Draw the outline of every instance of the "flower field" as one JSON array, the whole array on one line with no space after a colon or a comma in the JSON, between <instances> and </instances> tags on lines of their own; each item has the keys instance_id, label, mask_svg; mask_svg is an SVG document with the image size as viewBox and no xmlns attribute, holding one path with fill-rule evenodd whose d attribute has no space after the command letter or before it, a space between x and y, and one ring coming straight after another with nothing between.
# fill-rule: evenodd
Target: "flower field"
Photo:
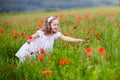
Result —
<instances>
[{"instance_id":1,"label":"flower field","mask_svg":"<svg viewBox=\"0 0 120 80\"><path fill-rule=\"evenodd\" d=\"M120 80L120 12L119 7L106 7L104 8L90 8L65 10L53 11L26 12L16 13L0 13L0 80ZM44 50L39 50L43 52L42 53L42 54L31 60L27 57L26 56L26 61L23 63L19 62L19 60L15 55L16 53L19 49L27 40L33 34L38 30L41 29L45 18L50 15L53 15L59 18L60 22L60 32L64 35L71 36L71 37L84 39L86 41L82 44L78 43L66 42L59 39L56 40L52 51L48 53L44 53Z\"/></svg>"}]
</instances>

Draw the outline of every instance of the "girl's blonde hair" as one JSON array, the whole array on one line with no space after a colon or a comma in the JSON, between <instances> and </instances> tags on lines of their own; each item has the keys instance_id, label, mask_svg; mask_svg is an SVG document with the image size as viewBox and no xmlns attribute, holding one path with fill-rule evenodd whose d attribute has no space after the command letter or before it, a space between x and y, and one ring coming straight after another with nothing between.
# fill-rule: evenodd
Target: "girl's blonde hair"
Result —
<instances>
[{"instance_id":1,"label":"girl's blonde hair","mask_svg":"<svg viewBox=\"0 0 120 80\"><path fill-rule=\"evenodd\" d=\"M42 31L46 32L44 33L46 34L50 34L54 33L52 30L51 26L51 22L56 19L59 19L57 17L53 16L48 16L45 20L44 22Z\"/></svg>"}]
</instances>

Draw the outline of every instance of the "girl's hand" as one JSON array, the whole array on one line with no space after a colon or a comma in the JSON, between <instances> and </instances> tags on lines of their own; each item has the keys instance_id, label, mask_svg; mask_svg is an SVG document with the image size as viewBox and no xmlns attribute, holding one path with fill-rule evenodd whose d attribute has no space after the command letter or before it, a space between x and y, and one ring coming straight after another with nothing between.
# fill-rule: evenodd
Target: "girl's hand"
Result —
<instances>
[{"instance_id":1,"label":"girl's hand","mask_svg":"<svg viewBox=\"0 0 120 80\"><path fill-rule=\"evenodd\" d=\"M27 43L30 44L30 42L34 41L32 40L34 39L29 39L28 38Z\"/></svg>"},{"instance_id":2,"label":"girl's hand","mask_svg":"<svg viewBox=\"0 0 120 80\"><path fill-rule=\"evenodd\" d=\"M27 42L29 45L31 41L28 39Z\"/></svg>"},{"instance_id":3,"label":"girl's hand","mask_svg":"<svg viewBox=\"0 0 120 80\"><path fill-rule=\"evenodd\" d=\"M37 32L31 36L28 37L27 43L30 44L30 42L31 42L35 39L39 37L40 37L38 32Z\"/></svg>"},{"instance_id":4,"label":"girl's hand","mask_svg":"<svg viewBox=\"0 0 120 80\"><path fill-rule=\"evenodd\" d=\"M84 40L82 39L78 39L78 42L83 43L84 43Z\"/></svg>"}]
</instances>

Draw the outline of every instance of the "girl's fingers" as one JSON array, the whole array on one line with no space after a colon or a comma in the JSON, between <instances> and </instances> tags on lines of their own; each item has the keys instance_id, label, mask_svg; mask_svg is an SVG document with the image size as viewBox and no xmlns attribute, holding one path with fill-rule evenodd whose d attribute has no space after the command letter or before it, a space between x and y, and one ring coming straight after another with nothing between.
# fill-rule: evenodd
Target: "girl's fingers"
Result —
<instances>
[{"instance_id":1,"label":"girl's fingers","mask_svg":"<svg viewBox=\"0 0 120 80\"><path fill-rule=\"evenodd\" d=\"M30 44L30 42L26 42L29 44Z\"/></svg>"},{"instance_id":2,"label":"girl's fingers","mask_svg":"<svg viewBox=\"0 0 120 80\"><path fill-rule=\"evenodd\" d=\"M81 39L77 42L84 43L84 40Z\"/></svg>"},{"instance_id":3,"label":"girl's fingers","mask_svg":"<svg viewBox=\"0 0 120 80\"><path fill-rule=\"evenodd\" d=\"M28 38L27 43L30 44L31 40L30 41Z\"/></svg>"}]
</instances>

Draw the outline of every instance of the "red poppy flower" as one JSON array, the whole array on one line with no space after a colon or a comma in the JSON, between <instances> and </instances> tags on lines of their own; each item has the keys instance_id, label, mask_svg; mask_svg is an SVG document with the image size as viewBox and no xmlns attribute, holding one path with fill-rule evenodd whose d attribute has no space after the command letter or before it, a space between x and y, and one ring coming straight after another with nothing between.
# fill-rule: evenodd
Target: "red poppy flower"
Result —
<instances>
[{"instance_id":1,"label":"red poppy flower","mask_svg":"<svg viewBox=\"0 0 120 80\"><path fill-rule=\"evenodd\" d=\"M64 44L67 46L65 47L70 47L70 44L68 43Z\"/></svg>"},{"instance_id":2,"label":"red poppy flower","mask_svg":"<svg viewBox=\"0 0 120 80\"><path fill-rule=\"evenodd\" d=\"M78 27L75 25L74 28L75 29Z\"/></svg>"},{"instance_id":3,"label":"red poppy flower","mask_svg":"<svg viewBox=\"0 0 120 80\"><path fill-rule=\"evenodd\" d=\"M62 58L59 62L60 66L61 65L65 64L65 60L63 59Z\"/></svg>"},{"instance_id":4,"label":"red poppy flower","mask_svg":"<svg viewBox=\"0 0 120 80\"><path fill-rule=\"evenodd\" d=\"M102 40L102 38L100 37L98 37L97 40Z\"/></svg>"},{"instance_id":5,"label":"red poppy flower","mask_svg":"<svg viewBox=\"0 0 120 80\"><path fill-rule=\"evenodd\" d=\"M66 32L65 34L64 32L64 36L67 36Z\"/></svg>"},{"instance_id":6,"label":"red poppy flower","mask_svg":"<svg viewBox=\"0 0 120 80\"><path fill-rule=\"evenodd\" d=\"M86 31L85 28L82 28L82 31L85 32Z\"/></svg>"},{"instance_id":7,"label":"red poppy flower","mask_svg":"<svg viewBox=\"0 0 120 80\"><path fill-rule=\"evenodd\" d=\"M98 50L98 51L100 54L101 55L105 55L105 49L102 47L101 46Z\"/></svg>"},{"instance_id":8,"label":"red poppy flower","mask_svg":"<svg viewBox=\"0 0 120 80\"><path fill-rule=\"evenodd\" d=\"M109 56L105 59L108 61L112 58Z\"/></svg>"},{"instance_id":9,"label":"red poppy flower","mask_svg":"<svg viewBox=\"0 0 120 80\"><path fill-rule=\"evenodd\" d=\"M67 64L68 64L72 61L70 60L61 59L59 62L60 67L61 66Z\"/></svg>"},{"instance_id":10,"label":"red poppy flower","mask_svg":"<svg viewBox=\"0 0 120 80\"><path fill-rule=\"evenodd\" d=\"M6 35L11 36L11 34L9 33Z\"/></svg>"},{"instance_id":11,"label":"red poppy flower","mask_svg":"<svg viewBox=\"0 0 120 80\"><path fill-rule=\"evenodd\" d=\"M41 19L40 22L43 23L44 21L44 19Z\"/></svg>"},{"instance_id":12,"label":"red poppy flower","mask_svg":"<svg viewBox=\"0 0 120 80\"><path fill-rule=\"evenodd\" d=\"M52 71L48 69L46 71L45 69L42 73L42 76L45 77L46 77L46 75L52 76L50 75L52 75Z\"/></svg>"},{"instance_id":13,"label":"red poppy flower","mask_svg":"<svg viewBox=\"0 0 120 80\"><path fill-rule=\"evenodd\" d=\"M93 28L89 28L90 31L91 29L91 31L95 29Z\"/></svg>"},{"instance_id":14,"label":"red poppy flower","mask_svg":"<svg viewBox=\"0 0 120 80\"><path fill-rule=\"evenodd\" d=\"M41 23L39 21L37 24L38 27L41 27Z\"/></svg>"},{"instance_id":15,"label":"red poppy flower","mask_svg":"<svg viewBox=\"0 0 120 80\"><path fill-rule=\"evenodd\" d=\"M90 18L90 14L86 14L85 16L87 20L88 19Z\"/></svg>"},{"instance_id":16,"label":"red poppy flower","mask_svg":"<svg viewBox=\"0 0 120 80\"><path fill-rule=\"evenodd\" d=\"M81 20L79 19L77 21L79 24Z\"/></svg>"},{"instance_id":17,"label":"red poppy flower","mask_svg":"<svg viewBox=\"0 0 120 80\"><path fill-rule=\"evenodd\" d=\"M94 34L89 34L90 37L94 36L92 35Z\"/></svg>"},{"instance_id":18,"label":"red poppy flower","mask_svg":"<svg viewBox=\"0 0 120 80\"><path fill-rule=\"evenodd\" d=\"M33 64L35 67L37 65L36 61L34 61Z\"/></svg>"},{"instance_id":19,"label":"red poppy flower","mask_svg":"<svg viewBox=\"0 0 120 80\"><path fill-rule=\"evenodd\" d=\"M41 48L40 51L41 54L44 54L45 52L44 48Z\"/></svg>"},{"instance_id":20,"label":"red poppy flower","mask_svg":"<svg viewBox=\"0 0 120 80\"><path fill-rule=\"evenodd\" d=\"M98 34L100 33L96 32L96 36L98 36Z\"/></svg>"},{"instance_id":21,"label":"red poppy flower","mask_svg":"<svg viewBox=\"0 0 120 80\"><path fill-rule=\"evenodd\" d=\"M32 39L32 36L29 36L29 39Z\"/></svg>"},{"instance_id":22,"label":"red poppy flower","mask_svg":"<svg viewBox=\"0 0 120 80\"><path fill-rule=\"evenodd\" d=\"M1 32L4 33L5 31L6 30L2 29Z\"/></svg>"},{"instance_id":23,"label":"red poppy flower","mask_svg":"<svg viewBox=\"0 0 120 80\"><path fill-rule=\"evenodd\" d=\"M20 32L20 35L23 36L25 34L22 30L22 32Z\"/></svg>"},{"instance_id":24,"label":"red poppy flower","mask_svg":"<svg viewBox=\"0 0 120 80\"><path fill-rule=\"evenodd\" d=\"M88 37L86 37L86 40L90 40L90 38Z\"/></svg>"},{"instance_id":25,"label":"red poppy flower","mask_svg":"<svg viewBox=\"0 0 120 80\"><path fill-rule=\"evenodd\" d=\"M18 35L18 32L13 32L14 35Z\"/></svg>"},{"instance_id":26,"label":"red poppy flower","mask_svg":"<svg viewBox=\"0 0 120 80\"><path fill-rule=\"evenodd\" d=\"M30 39L32 39L32 36L25 36L25 38Z\"/></svg>"},{"instance_id":27,"label":"red poppy flower","mask_svg":"<svg viewBox=\"0 0 120 80\"><path fill-rule=\"evenodd\" d=\"M44 60L44 56L38 56L38 61L40 61Z\"/></svg>"},{"instance_id":28,"label":"red poppy flower","mask_svg":"<svg viewBox=\"0 0 120 80\"><path fill-rule=\"evenodd\" d=\"M85 51L88 56L91 56L92 50L91 46L90 48L89 46Z\"/></svg>"},{"instance_id":29,"label":"red poppy flower","mask_svg":"<svg viewBox=\"0 0 120 80\"><path fill-rule=\"evenodd\" d=\"M18 37L18 35L13 36L16 40Z\"/></svg>"},{"instance_id":30,"label":"red poppy flower","mask_svg":"<svg viewBox=\"0 0 120 80\"><path fill-rule=\"evenodd\" d=\"M120 24L116 23L115 26L118 27L120 26Z\"/></svg>"}]
</instances>

